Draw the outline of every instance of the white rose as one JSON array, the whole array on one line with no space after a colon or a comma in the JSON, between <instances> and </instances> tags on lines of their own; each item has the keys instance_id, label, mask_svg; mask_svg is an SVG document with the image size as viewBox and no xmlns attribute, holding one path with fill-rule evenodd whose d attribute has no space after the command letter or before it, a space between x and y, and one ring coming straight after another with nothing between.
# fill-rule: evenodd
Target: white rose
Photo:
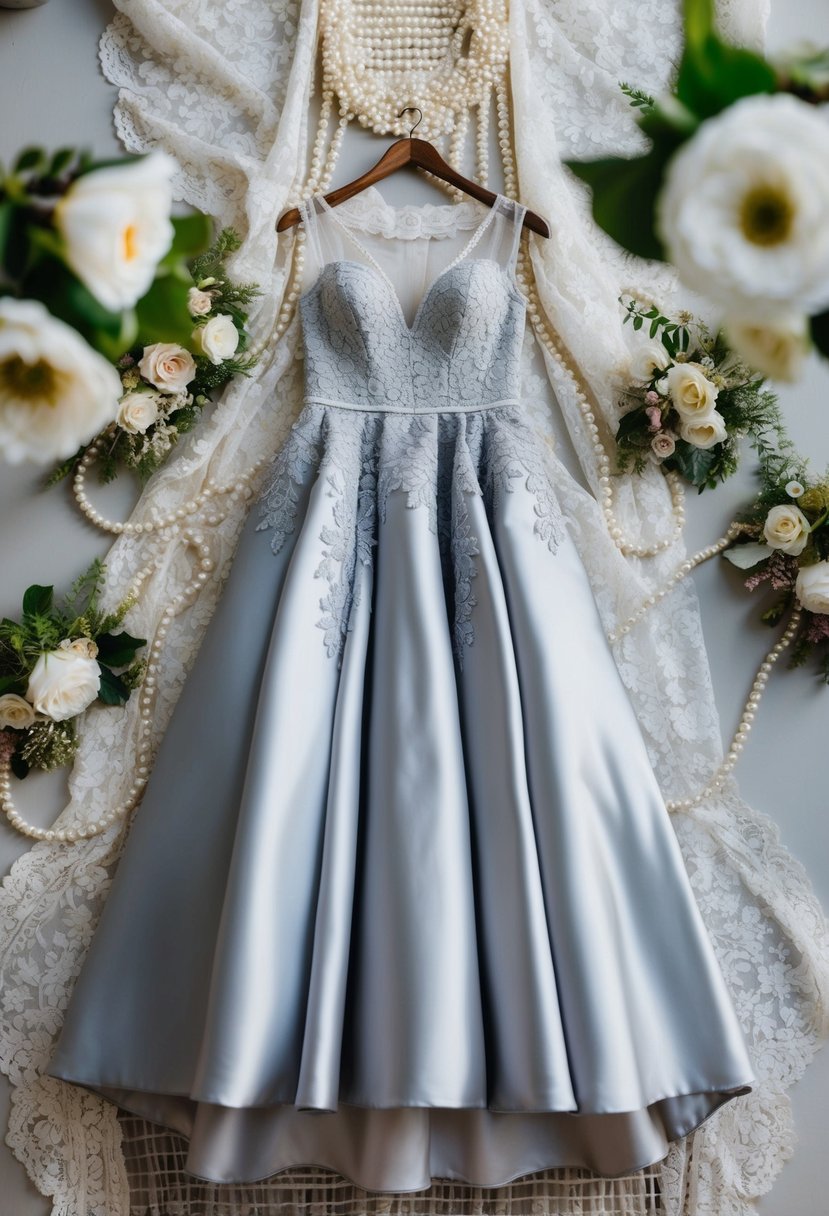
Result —
<instances>
[{"instance_id":1,"label":"white rose","mask_svg":"<svg viewBox=\"0 0 829 1216\"><path fill-rule=\"evenodd\" d=\"M73 639L65 639L59 643L59 648L64 649L88 658L96 658L99 651L97 644L94 640L88 637L81 637Z\"/></svg>"},{"instance_id":2,"label":"white rose","mask_svg":"<svg viewBox=\"0 0 829 1216\"><path fill-rule=\"evenodd\" d=\"M631 377L633 381L646 383L651 381L657 372L666 370L672 361L664 345L660 342L654 340L638 345L634 350L631 357Z\"/></svg>"},{"instance_id":3,"label":"white rose","mask_svg":"<svg viewBox=\"0 0 829 1216\"><path fill-rule=\"evenodd\" d=\"M40 655L30 676L26 697L33 705L35 710L56 721L67 720L82 712L96 699L100 686L100 668L94 659L65 648L60 648Z\"/></svg>"},{"instance_id":4,"label":"white rose","mask_svg":"<svg viewBox=\"0 0 829 1216\"><path fill-rule=\"evenodd\" d=\"M93 170L77 178L54 208L54 223L64 242L66 259L72 270L102 305L113 311L131 308L147 291L153 281L158 263L170 249L175 234L170 218L172 200L171 178L177 167L174 159L159 149L137 161Z\"/></svg>"},{"instance_id":5,"label":"white rose","mask_svg":"<svg viewBox=\"0 0 829 1216\"><path fill-rule=\"evenodd\" d=\"M213 300L210 293L193 286L188 290L188 309L191 315L196 316L200 316L205 315L210 312L213 304Z\"/></svg>"},{"instance_id":6,"label":"white rose","mask_svg":"<svg viewBox=\"0 0 829 1216\"><path fill-rule=\"evenodd\" d=\"M687 285L723 303L728 311L747 316L772 316L786 310L813 314L829 303L829 124L820 110L788 94L747 96L705 122L669 161L664 185L657 200L657 226L668 256Z\"/></svg>"},{"instance_id":7,"label":"white rose","mask_svg":"<svg viewBox=\"0 0 829 1216\"><path fill-rule=\"evenodd\" d=\"M195 329L192 336L195 347L215 365L231 357L237 350L239 339L239 333L231 317L226 314L219 314L209 320L206 324Z\"/></svg>"},{"instance_id":8,"label":"white rose","mask_svg":"<svg viewBox=\"0 0 829 1216\"><path fill-rule=\"evenodd\" d=\"M807 320L802 314L786 314L769 320L730 318L725 325L726 337L733 350L751 367L762 374L775 380L793 382L799 377L803 362L811 344Z\"/></svg>"},{"instance_id":9,"label":"white rose","mask_svg":"<svg viewBox=\"0 0 829 1216\"><path fill-rule=\"evenodd\" d=\"M674 454L676 445L675 436L669 432L665 431L655 435L651 442L651 447L657 459L663 460Z\"/></svg>"},{"instance_id":10,"label":"white rose","mask_svg":"<svg viewBox=\"0 0 829 1216\"><path fill-rule=\"evenodd\" d=\"M8 693L0 696L0 728L27 729L35 720L35 714L31 705L23 698L16 694Z\"/></svg>"},{"instance_id":11,"label":"white rose","mask_svg":"<svg viewBox=\"0 0 829 1216\"><path fill-rule=\"evenodd\" d=\"M70 457L115 418L122 389L119 373L72 328L50 314L40 302L7 298L0 299L0 450L11 464L27 460L45 464Z\"/></svg>"},{"instance_id":12,"label":"white rose","mask_svg":"<svg viewBox=\"0 0 829 1216\"><path fill-rule=\"evenodd\" d=\"M790 497L795 498L802 496L805 492L805 487L799 481L793 480L786 483L785 490Z\"/></svg>"},{"instance_id":13,"label":"white rose","mask_svg":"<svg viewBox=\"0 0 829 1216\"><path fill-rule=\"evenodd\" d=\"M795 592L802 607L808 611L819 614L829 614L829 561L823 561L807 566L800 570L795 583Z\"/></svg>"},{"instance_id":14,"label":"white rose","mask_svg":"<svg viewBox=\"0 0 829 1216\"><path fill-rule=\"evenodd\" d=\"M156 343L145 347L142 357L138 364L139 370L144 379L163 392L170 393L181 391L194 378L196 371L195 361L190 353L178 344L170 343Z\"/></svg>"},{"instance_id":15,"label":"white rose","mask_svg":"<svg viewBox=\"0 0 829 1216\"><path fill-rule=\"evenodd\" d=\"M719 390L707 377L701 367L694 363L681 363L671 367L664 378L674 407L682 419L687 421L698 420L709 417L715 412L715 403Z\"/></svg>"},{"instance_id":16,"label":"white rose","mask_svg":"<svg viewBox=\"0 0 829 1216\"><path fill-rule=\"evenodd\" d=\"M149 427L157 421L160 413L158 399L156 393L133 392L126 395L121 401L116 418L117 424L124 430L131 434L144 434Z\"/></svg>"},{"instance_id":17,"label":"white rose","mask_svg":"<svg viewBox=\"0 0 829 1216\"><path fill-rule=\"evenodd\" d=\"M703 449L708 449L724 441L727 437L727 428L723 418L717 411L713 411L702 418L682 421L680 428L680 434L683 439L694 446Z\"/></svg>"},{"instance_id":18,"label":"white rose","mask_svg":"<svg viewBox=\"0 0 829 1216\"><path fill-rule=\"evenodd\" d=\"M763 534L769 546L796 557L802 552L808 542L810 527L808 519L796 505L783 504L771 508L765 520Z\"/></svg>"}]
</instances>

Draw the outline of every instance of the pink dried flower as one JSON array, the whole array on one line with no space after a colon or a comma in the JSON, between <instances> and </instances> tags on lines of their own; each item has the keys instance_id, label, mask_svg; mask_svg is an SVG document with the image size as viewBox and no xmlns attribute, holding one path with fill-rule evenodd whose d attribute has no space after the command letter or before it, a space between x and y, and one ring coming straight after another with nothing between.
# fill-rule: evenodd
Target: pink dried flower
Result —
<instances>
[{"instance_id":1,"label":"pink dried flower","mask_svg":"<svg viewBox=\"0 0 829 1216\"><path fill-rule=\"evenodd\" d=\"M120 357L117 362L117 367L124 369L134 366L136 360L131 354L127 352Z\"/></svg>"},{"instance_id":2,"label":"pink dried flower","mask_svg":"<svg viewBox=\"0 0 829 1216\"><path fill-rule=\"evenodd\" d=\"M660 400L659 394L653 390L649 390L645 395L644 400L648 406L657 406Z\"/></svg>"},{"instance_id":3,"label":"pink dried flower","mask_svg":"<svg viewBox=\"0 0 829 1216\"><path fill-rule=\"evenodd\" d=\"M7 764L17 747L18 742L18 738L17 734L9 730L2 730L0 733L0 763Z\"/></svg>"},{"instance_id":4,"label":"pink dried flower","mask_svg":"<svg viewBox=\"0 0 829 1216\"><path fill-rule=\"evenodd\" d=\"M808 642L815 644L829 639L829 615L825 614L818 614L806 612L807 622L805 629L805 635Z\"/></svg>"},{"instance_id":5,"label":"pink dried flower","mask_svg":"<svg viewBox=\"0 0 829 1216\"><path fill-rule=\"evenodd\" d=\"M662 424L662 412L660 408L654 404L646 406L645 413L649 420L649 429L654 432L660 431Z\"/></svg>"},{"instance_id":6,"label":"pink dried flower","mask_svg":"<svg viewBox=\"0 0 829 1216\"><path fill-rule=\"evenodd\" d=\"M762 569L750 575L745 581L745 586L751 592L764 582L769 580L774 590L792 589L796 581L799 567L796 557L785 554L778 550L773 553Z\"/></svg>"}]
</instances>

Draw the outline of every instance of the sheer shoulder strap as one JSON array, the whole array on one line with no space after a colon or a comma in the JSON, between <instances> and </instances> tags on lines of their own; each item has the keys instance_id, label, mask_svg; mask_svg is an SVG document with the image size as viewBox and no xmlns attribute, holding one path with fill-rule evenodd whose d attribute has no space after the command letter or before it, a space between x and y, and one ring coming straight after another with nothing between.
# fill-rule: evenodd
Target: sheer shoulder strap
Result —
<instances>
[{"instance_id":1,"label":"sheer shoulder strap","mask_svg":"<svg viewBox=\"0 0 829 1216\"><path fill-rule=\"evenodd\" d=\"M480 255L496 261L513 275L515 270L526 207L517 201L499 194L492 206L494 216L488 226L479 250Z\"/></svg>"}]
</instances>

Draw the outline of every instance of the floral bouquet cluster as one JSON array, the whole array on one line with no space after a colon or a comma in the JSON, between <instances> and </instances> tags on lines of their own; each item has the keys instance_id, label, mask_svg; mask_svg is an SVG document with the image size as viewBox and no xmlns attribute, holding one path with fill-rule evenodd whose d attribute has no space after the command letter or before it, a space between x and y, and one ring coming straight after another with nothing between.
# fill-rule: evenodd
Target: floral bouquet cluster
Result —
<instances>
[{"instance_id":1,"label":"floral bouquet cluster","mask_svg":"<svg viewBox=\"0 0 829 1216\"><path fill-rule=\"evenodd\" d=\"M829 356L829 105L829 52L811 51L776 65L749 50L726 44L714 29L713 0L685 0L685 45L673 92L655 99L629 85L621 86L639 112L638 123L652 145L643 156L570 163L570 168L592 188L594 218L620 245L639 256L671 261L685 284L712 300L718 306L730 345L760 373L782 380L794 380L810 344Z\"/></svg>"},{"instance_id":2,"label":"floral bouquet cluster","mask_svg":"<svg viewBox=\"0 0 829 1216\"><path fill-rule=\"evenodd\" d=\"M32 768L51 769L70 762L79 744L74 720L96 700L108 705L124 705L141 678L145 664L135 654L146 642L117 629L134 601L126 598L112 613L103 613L97 603L105 567L97 560L73 585L68 595L57 605L52 586L30 586L24 594L20 621L0 620L0 754L20 779Z\"/></svg>"},{"instance_id":3,"label":"floral bouquet cluster","mask_svg":"<svg viewBox=\"0 0 829 1216\"><path fill-rule=\"evenodd\" d=\"M150 471L169 447L170 432L183 429L207 391L253 364L238 354L246 347L245 308L256 288L232 286L221 264L239 240L227 229L207 254L212 224L205 214L171 217L174 160L163 152L96 163L87 153L64 148L50 156L35 147L22 152L9 172L0 167L0 451L9 462L67 460L109 425L123 422L126 435L147 434L154 405L162 430L151 453L126 444L118 454L143 471ZM123 376L150 351L157 368L171 355L178 370L176 402L122 400L143 383L150 391L169 392L140 373L132 388L125 389Z\"/></svg>"},{"instance_id":4,"label":"floral bouquet cluster","mask_svg":"<svg viewBox=\"0 0 829 1216\"><path fill-rule=\"evenodd\" d=\"M191 319L187 344L160 340L131 348L116 363L121 382L121 393L116 415L108 430L108 441L98 462L98 477L103 483L114 479L121 465L131 468L144 481L160 466L181 434L190 430L212 393L238 374L247 374L256 361L247 351L247 307L259 288L252 284L236 284L226 275L225 260L240 244L237 234L230 228L224 228L211 248L191 261L189 269L194 281L187 291L187 306ZM68 475L90 446L85 443L71 458L57 467L48 480L51 485Z\"/></svg>"},{"instance_id":5,"label":"floral bouquet cluster","mask_svg":"<svg viewBox=\"0 0 829 1216\"><path fill-rule=\"evenodd\" d=\"M793 644L790 666L800 666L813 652L818 651L821 676L829 684L829 474L819 481L809 480L804 461L782 456L760 468L764 484L754 504L740 516L748 539L737 542L725 551L724 556L740 569L751 571L745 582L749 591L764 586L778 594L773 604L762 613L762 620L774 626L795 607L802 609L802 618Z\"/></svg>"},{"instance_id":6,"label":"floral bouquet cluster","mask_svg":"<svg viewBox=\"0 0 829 1216\"><path fill-rule=\"evenodd\" d=\"M633 300L625 300L625 319L637 332L647 328L647 340L638 344L631 360L634 383L624 396L622 414L616 434L618 470L640 472L653 461L678 472L701 491L714 487L737 470L740 439L745 435L761 455L787 444L776 395L763 387L763 380L732 352L721 333L714 334L685 312L676 321L662 315L656 307L644 309Z\"/></svg>"}]
</instances>

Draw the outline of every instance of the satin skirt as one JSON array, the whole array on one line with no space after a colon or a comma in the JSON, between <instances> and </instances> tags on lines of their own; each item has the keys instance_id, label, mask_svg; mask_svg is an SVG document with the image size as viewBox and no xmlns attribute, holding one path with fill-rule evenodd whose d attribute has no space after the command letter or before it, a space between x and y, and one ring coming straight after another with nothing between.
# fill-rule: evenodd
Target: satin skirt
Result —
<instances>
[{"instance_id":1,"label":"satin skirt","mask_svg":"<svg viewBox=\"0 0 829 1216\"><path fill-rule=\"evenodd\" d=\"M339 431L316 409L314 456L292 468L292 526L276 553L254 509L243 530L229 577L164 737L48 1071L189 1137L188 1170L215 1181L253 1181L294 1166L327 1166L369 1190L416 1191L436 1176L491 1187L543 1168L576 1165L615 1177L652 1164L724 1103L750 1090L755 1080L739 1021L702 920L638 723L604 634L584 567L567 529L555 549L538 540L538 496L520 475L495 499L437 474L433 493L461 496L476 543L471 642L453 648L452 591L433 511L415 506L399 486L373 516L372 561L354 561L348 626L338 658L325 646L320 615L332 534L343 535L342 484L349 462L329 459ZM499 428L484 429L476 460L492 460Z\"/></svg>"}]
</instances>

